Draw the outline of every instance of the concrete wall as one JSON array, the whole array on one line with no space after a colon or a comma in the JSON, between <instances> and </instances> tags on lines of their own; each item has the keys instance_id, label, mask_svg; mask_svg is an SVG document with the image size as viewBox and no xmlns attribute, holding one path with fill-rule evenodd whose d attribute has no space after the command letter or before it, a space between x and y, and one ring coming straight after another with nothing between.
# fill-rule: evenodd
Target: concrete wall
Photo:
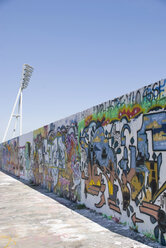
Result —
<instances>
[{"instance_id":1,"label":"concrete wall","mask_svg":"<svg viewBox=\"0 0 166 248\"><path fill-rule=\"evenodd\" d=\"M74 201L78 201L95 210L103 213L109 216L117 222L121 222L128 225L149 236L156 238L164 245L166 244L166 174L165 170L166 156L166 80L165 79L124 96L104 103L57 122L50 124L32 132L14 139L8 141L0 145L0 167L5 170L20 177L40 185L58 194L68 198Z\"/></svg>"}]
</instances>

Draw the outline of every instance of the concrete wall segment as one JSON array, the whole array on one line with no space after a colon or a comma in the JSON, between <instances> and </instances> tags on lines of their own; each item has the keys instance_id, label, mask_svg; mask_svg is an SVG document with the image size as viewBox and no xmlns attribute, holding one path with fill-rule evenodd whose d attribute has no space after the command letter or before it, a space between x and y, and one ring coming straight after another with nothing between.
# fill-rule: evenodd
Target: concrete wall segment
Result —
<instances>
[{"instance_id":1,"label":"concrete wall segment","mask_svg":"<svg viewBox=\"0 0 166 248\"><path fill-rule=\"evenodd\" d=\"M156 239L164 245L166 245L166 174L165 170L166 152L166 78L157 82L125 95L98 105L59 121L57 121L26 134L8 141L0 145L0 167L5 170L13 174L30 181L73 201L78 201L95 210L103 213L109 216L117 222L122 222L141 232Z\"/></svg>"}]
</instances>

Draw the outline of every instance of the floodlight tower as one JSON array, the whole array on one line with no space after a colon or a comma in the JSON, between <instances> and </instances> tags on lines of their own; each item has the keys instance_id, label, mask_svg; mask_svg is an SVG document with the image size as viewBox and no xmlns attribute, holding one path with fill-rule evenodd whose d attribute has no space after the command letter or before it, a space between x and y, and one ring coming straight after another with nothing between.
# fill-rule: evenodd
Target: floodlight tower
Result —
<instances>
[{"instance_id":1,"label":"floodlight tower","mask_svg":"<svg viewBox=\"0 0 166 248\"><path fill-rule=\"evenodd\" d=\"M3 142L7 139L6 138L11 121L14 116L15 120L15 123L13 131L13 138L15 135L16 128L17 126L18 118L20 118L19 133L19 135L22 135L22 93L24 89L26 89L30 81L30 79L32 75L33 69L34 68L27 64L24 64L23 66L22 77L20 86L15 102L13 106L12 113L11 113L9 121L7 126L5 132L2 142ZM16 114L14 114L17 104L18 103L18 113ZM19 101L19 103L17 102Z\"/></svg>"}]
</instances>

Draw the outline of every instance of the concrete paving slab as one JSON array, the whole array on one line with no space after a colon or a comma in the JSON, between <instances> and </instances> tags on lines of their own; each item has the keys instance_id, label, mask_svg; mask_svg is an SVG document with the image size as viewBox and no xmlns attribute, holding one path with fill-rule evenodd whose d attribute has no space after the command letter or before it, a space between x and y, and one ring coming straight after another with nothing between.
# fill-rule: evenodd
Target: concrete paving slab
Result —
<instances>
[{"instance_id":1,"label":"concrete paving slab","mask_svg":"<svg viewBox=\"0 0 166 248\"><path fill-rule=\"evenodd\" d=\"M17 180L9 176L2 172L0 172L0 196L1 194L0 203L0 248L57 248L77 248L82 247L91 248L95 247L99 248L101 247L108 248L141 248L152 247L123 236L104 227L96 223L63 205L51 198L37 191Z\"/></svg>"}]
</instances>

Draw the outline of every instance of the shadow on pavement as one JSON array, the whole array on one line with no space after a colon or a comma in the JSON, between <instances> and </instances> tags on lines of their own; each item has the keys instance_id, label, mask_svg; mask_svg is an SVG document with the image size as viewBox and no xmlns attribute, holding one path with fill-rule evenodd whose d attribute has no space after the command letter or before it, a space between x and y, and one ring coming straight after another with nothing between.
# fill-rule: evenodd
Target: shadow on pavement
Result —
<instances>
[{"instance_id":1,"label":"shadow on pavement","mask_svg":"<svg viewBox=\"0 0 166 248\"><path fill-rule=\"evenodd\" d=\"M68 208L87 218L105 228L112 232L116 233L123 236L142 243L143 244L147 245L150 247L154 247L159 248L163 247L163 246L153 240L150 239L143 235L143 234L136 232L128 227L122 224L118 223L111 219L108 219L107 216L90 209L85 206L75 202L72 202L69 200L58 196L52 192L49 192L48 190L36 185L32 184L31 184L27 181L9 173L1 169L0 170L0 171L13 178L21 182L31 188L37 191L46 196L51 198L56 201Z\"/></svg>"}]
</instances>

